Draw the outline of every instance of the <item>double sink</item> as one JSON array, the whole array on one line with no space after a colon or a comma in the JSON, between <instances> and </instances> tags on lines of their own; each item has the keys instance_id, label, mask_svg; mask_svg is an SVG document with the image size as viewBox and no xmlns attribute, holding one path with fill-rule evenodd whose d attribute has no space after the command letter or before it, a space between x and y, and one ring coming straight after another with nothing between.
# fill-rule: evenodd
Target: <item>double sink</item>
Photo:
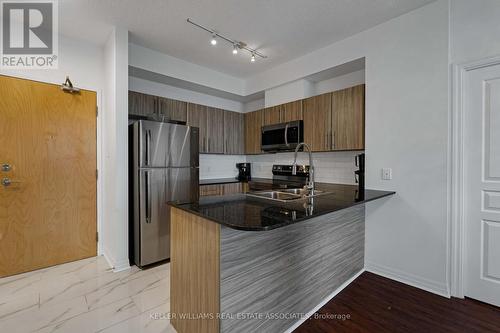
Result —
<instances>
[{"instance_id":1,"label":"double sink","mask_svg":"<svg viewBox=\"0 0 500 333\"><path fill-rule=\"evenodd\" d=\"M252 191L247 193L247 195L255 197L263 198L278 201L285 202L304 199L315 197L321 195L326 195L332 192L326 192L318 190L314 190L314 195L311 195L308 189L300 188L292 188L290 189L286 189L263 191Z\"/></svg>"}]
</instances>

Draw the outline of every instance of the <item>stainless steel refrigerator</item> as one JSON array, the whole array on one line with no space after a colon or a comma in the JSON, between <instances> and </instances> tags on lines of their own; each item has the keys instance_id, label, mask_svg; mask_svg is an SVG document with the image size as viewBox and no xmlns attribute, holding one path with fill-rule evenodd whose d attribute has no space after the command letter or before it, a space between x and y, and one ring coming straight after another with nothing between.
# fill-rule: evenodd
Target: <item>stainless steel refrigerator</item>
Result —
<instances>
[{"instance_id":1,"label":"stainless steel refrigerator","mask_svg":"<svg viewBox=\"0 0 500 333\"><path fill-rule=\"evenodd\" d=\"M176 202L195 202L199 196L199 146L198 142L199 128L175 124L141 120L130 125L130 154L131 182L132 218L133 248L132 254L134 263L140 267L170 258L170 209L167 203L171 201Z\"/></svg>"}]
</instances>

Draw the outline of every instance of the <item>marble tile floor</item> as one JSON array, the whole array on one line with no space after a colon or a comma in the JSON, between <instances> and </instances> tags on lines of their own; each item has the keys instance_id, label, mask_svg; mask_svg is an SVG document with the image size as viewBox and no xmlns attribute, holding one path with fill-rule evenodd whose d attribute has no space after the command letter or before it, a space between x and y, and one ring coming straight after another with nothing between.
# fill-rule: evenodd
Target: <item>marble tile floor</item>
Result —
<instances>
[{"instance_id":1,"label":"marble tile floor","mask_svg":"<svg viewBox=\"0 0 500 333\"><path fill-rule=\"evenodd\" d=\"M141 270L134 266L129 270L113 273L103 256L99 256L0 279L0 332L18 333L33 332L109 333L113 332L128 333L176 333L168 319L170 292L169 288L170 264L168 263L145 270Z\"/></svg>"}]
</instances>

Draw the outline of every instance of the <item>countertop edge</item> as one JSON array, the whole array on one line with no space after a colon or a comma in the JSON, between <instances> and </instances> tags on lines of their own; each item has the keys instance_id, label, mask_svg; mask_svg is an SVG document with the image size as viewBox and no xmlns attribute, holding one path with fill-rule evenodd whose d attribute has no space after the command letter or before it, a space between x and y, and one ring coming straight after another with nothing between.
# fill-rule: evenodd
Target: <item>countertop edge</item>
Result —
<instances>
[{"instance_id":1,"label":"countertop edge","mask_svg":"<svg viewBox=\"0 0 500 333\"><path fill-rule=\"evenodd\" d=\"M341 208L323 212L311 217L304 218L290 223L283 223L270 226L254 228L250 228L242 226L234 225L224 222L218 220L209 216L200 213L183 206L183 203L168 202L168 205L177 208L195 215L215 223L237 230L244 231L267 231L285 227L289 225L295 224L310 220L315 218L321 216L336 212L373 201L391 196L397 193L394 191L384 191L388 193L381 194L379 197L372 198L358 202L356 202L346 207Z\"/></svg>"}]
</instances>

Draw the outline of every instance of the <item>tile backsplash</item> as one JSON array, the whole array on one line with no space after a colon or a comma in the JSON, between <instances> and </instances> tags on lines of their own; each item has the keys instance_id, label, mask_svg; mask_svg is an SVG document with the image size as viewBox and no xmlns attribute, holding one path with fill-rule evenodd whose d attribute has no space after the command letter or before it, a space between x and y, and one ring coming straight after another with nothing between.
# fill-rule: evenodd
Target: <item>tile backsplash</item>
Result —
<instances>
[{"instance_id":1,"label":"tile backsplash","mask_svg":"<svg viewBox=\"0 0 500 333\"><path fill-rule=\"evenodd\" d=\"M210 154L200 154L199 162L200 166L200 179L228 178L237 177L238 171L236 167L236 163L246 162L246 156L242 155L232 155Z\"/></svg>"},{"instance_id":2,"label":"tile backsplash","mask_svg":"<svg viewBox=\"0 0 500 333\"><path fill-rule=\"evenodd\" d=\"M358 151L354 152L335 152L313 153L313 160L315 168L315 181L320 182L346 184L355 184L354 176L354 172L357 168L355 166L355 156L363 152ZM252 177L267 178L272 178L272 164L292 164L294 153L278 153L276 154L252 155L247 155L247 162L251 163L252 173ZM298 164L309 164L308 154L304 152L300 152L297 159Z\"/></svg>"},{"instance_id":3,"label":"tile backsplash","mask_svg":"<svg viewBox=\"0 0 500 333\"><path fill-rule=\"evenodd\" d=\"M220 155L200 154L200 179L207 179L236 177L237 174L236 163L245 162L251 163L252 172L252 176L258 178L272 178L272 164L293 164L293 153L278 153L276 154L248 155L249 156L237 155ZM316 171L316 181L321 182L347 184L355 184L354 177L354 172L356 169L354 161L356 155L362 153L358 151L356 152L335 152L313 153L313 157ZM298 158L298 164L308 164L308 153L300 152Z\"/></svg>"}]
</instances>

